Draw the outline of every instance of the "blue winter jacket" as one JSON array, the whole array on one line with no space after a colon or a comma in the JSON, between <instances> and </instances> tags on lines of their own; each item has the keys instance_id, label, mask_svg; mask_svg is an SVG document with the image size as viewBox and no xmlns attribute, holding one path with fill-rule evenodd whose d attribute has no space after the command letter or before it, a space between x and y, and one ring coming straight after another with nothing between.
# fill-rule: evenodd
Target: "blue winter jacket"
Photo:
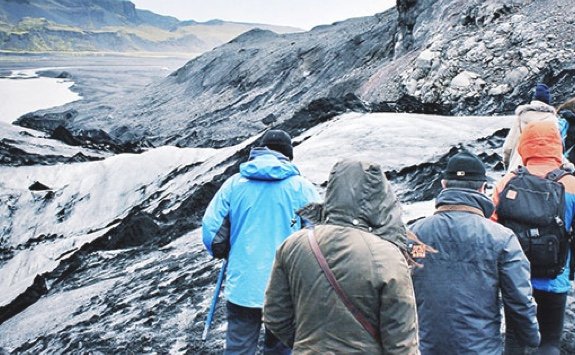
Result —
<instances>
[{"instance_id":1,"label":"blue winter jacket","mask_svg":"<svg viewBox=\"0 0 575 355\"><path fill-rule=\"evenodd\" d=\"M459 205L475 208L481 215L463 211L451 211L438 213L415 223L412 230L423 242L436 249L437 253L428 253L422 261L423 267L414 270L413 279L418 311L421 354L467 354L498 355L502 354L501 317L501 305L506 304L516 324L523 324L517 335L519 341L530 346L537 346L540 340L536 315L536 306L533 300L530 282L530 266L517 239L511 230L487 219L493 212L494 206L490 199L477 191L468 189L449 188L443 190L436 199L436 206Z\"/></svg>"},{"instance_id":2,"label":"blue winter jacket","mask_svg":"<svg viewBox=\"0 0 575 355\"><path fill-rule=\"evenodd\" d=\"M310 202L319 202L320 198L314 186L301 176L297 167L281 154L266 148L253 148L248 161L240 165L240 172L234 175L225 182L209 204L202 221L203 242L210 255L212 242L222 225L226 216L229 218L231 249L229 255L224 294L229 302L246 307L259 308L263 306L264 294L271 272L276 250L287 237L301 228L301 222L294 212Z\"/></svg>"}]
</instances>

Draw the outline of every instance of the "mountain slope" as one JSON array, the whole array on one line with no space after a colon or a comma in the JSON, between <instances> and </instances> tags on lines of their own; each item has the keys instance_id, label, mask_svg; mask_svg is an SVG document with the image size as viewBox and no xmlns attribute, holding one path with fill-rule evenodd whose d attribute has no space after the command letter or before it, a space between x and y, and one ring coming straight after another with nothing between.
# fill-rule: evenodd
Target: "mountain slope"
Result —
<instances>
[{"instance_id":1,"label":"mountain slope","mask_svg":"<svg viewBox=\"0 0 575 355\"><path fill-rule=\"evenodd\" d=\"M0 19L9 24L14 25L26 17L35 18L43 18L55 23L87 29L97 29L108 26L136 26L144 23L140 15L140 10L136 9L134 4L128 1L113 0L0 0ZM178 20L171 17L157 15L146 17L147 22L157 27L163 26L167 29L177 24Z\"/></svg>"},{"instance_id":2,"label":"mountain slope","mask_svg":"<svg viewBox=\"0 0 575 355\"><path fill-rule=\"evenodd\" d=\"M86 107L68 126L72 129L96 122L113 136L126 140L150 139L157 144L169 143L184 146L222 146L234 139L243 139L268 127L299 120L324 119L318 112L324 110L334 113L352 109L367 111L401 111L451 114L510 114L516 106L530 100L530 89L539 81L549 84L557 103L572 96L575 83L575 43L563 33L575 33L575 13L569 10L571 0L551 0L544 3L528 0L471 2L460 0L399 0L398 7L375 16L349 20L330 26L321 26L305 33L279 35L259 30L246 33L227 44L192 60L167 78L134 95L115 108L111 114L118 119L112 122L96 108Z\"/></svg>"}]
</instances>

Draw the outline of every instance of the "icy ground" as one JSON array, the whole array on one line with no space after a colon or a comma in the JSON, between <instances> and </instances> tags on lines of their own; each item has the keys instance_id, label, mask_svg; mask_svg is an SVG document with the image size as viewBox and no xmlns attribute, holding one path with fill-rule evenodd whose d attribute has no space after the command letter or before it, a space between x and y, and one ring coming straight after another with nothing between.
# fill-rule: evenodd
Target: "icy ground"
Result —
<instances>
[{"instance_id":1,"label":"icy ground","mask_svg":"<svg viewBox=\"0 0 575 355\"><path fill-rule=\"evenodd\" d=\"M244 159L257 136L232 147L216 149L162 147L140 154L120 154L95 162L0 168L0 311L16 310L15 302L39 276L46 289L39 298L0 325L0 348L17 353L54 354L77 352L108 353L221 353L225 328L223 309L219 308L209 341L204 343L200 341L204 318L210 301L219 263L210 259L201 246L198 220L218 184L237 169L237 162ZM433 191L432 180L438 180L437 172L453 147L463 146L488 159L496 155L501 147L493 134L510 125L511 117L448 117L407 114L345 114L318 126L295 138L294 162L322 192L333 164L340 158L354 158L377 161L393 176L390 180L404 205L406 221L432 213L433 201L417 193L419 189ZM575 302L571 297L566 328L566 344L573 344ZM37 137L45 143L36 145L37 152L47 154L59 145L53 141ZM37 180L50 189L32 192L27 188ZM141 234L150 240L128 239L131 234ZM502 172L490 170L496 179Z\"/></svg>"}]
</instances>

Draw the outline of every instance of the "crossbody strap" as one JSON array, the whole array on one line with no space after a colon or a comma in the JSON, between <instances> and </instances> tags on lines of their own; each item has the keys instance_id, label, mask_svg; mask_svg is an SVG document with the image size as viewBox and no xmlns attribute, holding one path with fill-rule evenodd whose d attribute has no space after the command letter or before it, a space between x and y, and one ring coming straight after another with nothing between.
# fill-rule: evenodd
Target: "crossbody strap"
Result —
<instances>
[{"instance_id":1,"label":"crossbody strap","mask_svg":"<svg viewBox=\"0 0 575 355\"><path fill-rule=\"evenodd\" d=\"M317 260L327 279L341 300L354 317L373 338L380 344L380 337L377 328L373 326L360 310L351 302L337 281L325 258L320 249L312 228L308 229L308 239L312 250Z\"/></svg>"}]
</instances>

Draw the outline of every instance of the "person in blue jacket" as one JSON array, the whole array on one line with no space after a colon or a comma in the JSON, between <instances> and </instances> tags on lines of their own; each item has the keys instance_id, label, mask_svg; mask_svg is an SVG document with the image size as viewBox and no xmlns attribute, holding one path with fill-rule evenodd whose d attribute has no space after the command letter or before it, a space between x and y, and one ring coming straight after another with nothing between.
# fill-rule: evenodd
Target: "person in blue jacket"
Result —
<instances>
[{"instance_id":1,"label":"person in blue jacket","mask_svg":"<svg viewBox=\"0 0 575 355\"><path fill-rule=\"evenodd\" d=\"M225 354L255 354L262 323L262 311L265 290L270 277L276 250L288 236L302 228L301 222L295 211L312 202L320 202L320 197L312 183L302 177L298 169L291 161L293 157L293 149L290 136L282 130L269 130L262 138L260 146L252 149L248 161L240 164L240 172L229 178L214 196L205 213L202 223L203 242L209 254L214 255L213 244L219 235L229 233L230 247L224 293L227 300L227 317L228 323ZM264 354L290 354L290 349L285 346L270 332L265 330Z\"/></svg>"}]
</instances>

